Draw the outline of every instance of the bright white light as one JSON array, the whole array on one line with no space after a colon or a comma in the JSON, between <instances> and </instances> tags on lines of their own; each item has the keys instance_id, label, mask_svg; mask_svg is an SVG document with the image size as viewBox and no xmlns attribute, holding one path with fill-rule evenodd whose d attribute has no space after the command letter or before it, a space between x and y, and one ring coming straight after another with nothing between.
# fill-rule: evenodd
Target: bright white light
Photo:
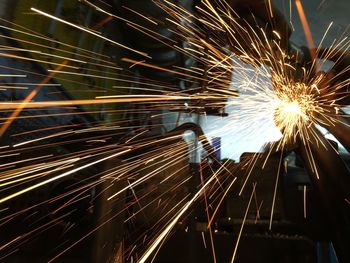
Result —
<instances>
[{"instance_id":1,"label":"bright white light","mask_svg":"<svg viewBox=\"0 0 350 263\"><path fill-rule=\"evenodd\" d=\"M221 137L221 153L222 159L229 158L238 161L242 153L247 152L261 152L266 143L279 140L282 136L281 132L276 126L274 120L274 113L279 101L273 90L271 79L266 72L268 69L263 66L259 68L254 67L244 63L237 58L234 62L237 65L236 70L232 75L231 89L239 92L240 96L230 99L227 106L225 107L225 111L230 116L226 117L208 116L200 118L200 124L205 133L208 138L217 137ZM255 93L251 89L246 88L253 85L258 87L263 84L265 86L257 89ZM251 76L249 83L246 78L242 79L242 75L247 75ZM261 91L261 96L256 95ZM291 104L291 111L294 107ZM247 103L241 103L247 100Z\"/></svg>"}]
</instances>

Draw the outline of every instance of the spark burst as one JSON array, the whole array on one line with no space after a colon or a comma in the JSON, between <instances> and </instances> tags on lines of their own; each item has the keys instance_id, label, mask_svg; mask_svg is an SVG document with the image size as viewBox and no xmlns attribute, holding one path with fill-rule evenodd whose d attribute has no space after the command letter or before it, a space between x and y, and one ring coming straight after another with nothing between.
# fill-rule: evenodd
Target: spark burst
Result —
<instances>
[{"instance_id":1,"label":"spark burst","mask_svg":"<svg viewBox=\"0 0 350 263\"><path fill-rule=\"evenodd\" d=\"M132 66L140 66L173 73L186 80L195 83L193 90L181 91L167 84L149 80L139 95L107 95L85 100L47 101L33 101L40 88L40 84L24 101L3 103L0 108L11 113L10 117L2 119L1 135L22 112L32 108L65 107L91 104L140 103L148 105L147 110L154 113L154 119L160 118L171 110L188 113L206 113L206 108L213 108L220 112L229 111L229 115L225 120L225 126L218 122L216 132L230 135L235 129L242 135L229 143L233 145L242 139L251 135L268 140L268 127L263 125L259 130L251 130L251 124L257 119L263 122L274 121L278 129L282 131L281 138L263 153L241 163L241 167L253 167L261 154L267 158L275 151L283 151L299 139L307 146L310 142L310 138L319 136L309 128L315 124L332 125L338 123L337 114L340 107L339 100L334 94L343 91L349 80L329 85L327 75L317 73L318 64L314 58L308 68L304 67L301 72L298 64L299 54L288 54L279 32L273 31L271 36L259 26L247 25L225 1L214 1L216 7L209 1L204 1L195 14L169 1L156 2L171 17L166 20L175 27L175 35L187 45L182 47L172 42L168 43L158 35L130 21L126 21L132 27L160 41L193 60L195 66L176 69L163 68L151 63L130 58L121 59ZM206 137L194 128L198 140L194 148L189 150L187 144L179 143L183 130L175 130L163 136L142 137L156 126L125 127L126 119L108 125L98 124L91 128L73 129L4 148L3 155L9 156L34 151L29 147L34 144L33 149L54 147L67 144L71 141L82 143L93 143L90 147L62 155L45 155L2 164L6 169L1 176L1 187L16 186L22 189L1 197L0 204L87 168L117 157L125 157L129 162L105 170L86 180L86 185L61 195L58 199L68 196L69 200L58 210L76 201L82 193L86 194L96 186L109 185L100 193L109 192L104 198L104 202L111 202L130 192L134 199L133 204L126 204L117 214L137 205L139 209L125 221L128 222L149 208L157 207L159 214L153 218L151 231L146 232L140 246L137 240L132 240L128 253L139 255L139 262L145 262L159 247L183 217L200 197L204 197L207 208L219 198L223 199L237 179L236 171L227 172L225 164L214 167L217 161ZM208 151L205 159L211 159L214 163L202 161L199 170L211 169L213 173L202 181L199 188L193 192L180 191L191 178L187 172L188 152L197 153L200 144ZM57 76L83 75L76 66L69 63L92 63L82 56L72 59L61 56L62 63L53 63L57 68L49 71L48 79ZM35 8L31 8L38 14L58 21L148 58L147 54L107 38L96 32L97 27L90 30ZM81 1L110 19L125 20L88 1ZM346 51L350 45L346 39L334 45L334 50L326 53L325 58L333 56L341 48ZM30 235L22 235L2 245L2 250L13 244L20 245ZM135 130L123 141L113 142L110 138L124 132L129 128ZM2 223L10 220L40 205L36 205L4 217ZM84 74L97 78L132 81L119 75L100 76L96 74ZM41 146L37 143L52 137L63 138L63 140ZM241 234L256 187L254 183L240 233ZM122 181L128 183L116 191L110 192L105 190ZM56 255L53 260L81 241L80 238ZM100 65L111 67L116 70L121 69L105 60L100 60ZM241 195L250 177L251 168L239 190ZM114 215L89 232L84 238L109 222ZM53 221L34 230L34 234L58 222ZM212 222L217 210L207 214L208 222ZM152 185L148 190L137 189L148 182ZM157 202L162 202L170 210L165 212ZM149 203L147 195L159 195ZM238 236L232 260L234 260L239 242ZM215 258L214 244L210 233L214 262ZM124 111L130 113L138 111L137 107ZM157 189L164 186L164 193L160 195ZM152 19L140 14L151 23L156 24ZM320 47L314 51L315 56L322 51ZM271 227L274 204L273 200L270 222ZM12 57L19 59L28 59L20 56ZM274 192L276 194L278 171ZM38 163L29 164L38 158ZM177 172L168 172L172 167ZM50 198L43 203L54 201ZM150 95L147 90L158 95ZM16 167L20 162L25 165ZM213 227L208 223L210 232ZM133 248L138 245L137 253ZM99 134L108 131L108 135ZM15 189L10 187L5 192ZM15 48L11 51L21 51Z\"/></svg>"}]
</instances>

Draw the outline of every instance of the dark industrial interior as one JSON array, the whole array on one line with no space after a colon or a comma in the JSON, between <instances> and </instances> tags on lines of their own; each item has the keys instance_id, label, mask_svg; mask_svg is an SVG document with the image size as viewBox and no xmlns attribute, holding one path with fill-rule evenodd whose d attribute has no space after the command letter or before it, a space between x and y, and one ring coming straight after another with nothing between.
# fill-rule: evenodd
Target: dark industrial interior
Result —
<instances>
[{"instance_id":1,"label":"dark industrial interior","mask_svg":"<svg viewBox=\"0 0 350 263\"><path fill-rule=\"evenodd\" d=\"M185 263L189 262L334 263L350 262L350 148L349 94L350 60L348 39L350 30L349 15L350 2L346 0L289 1L237 0L155 0L0 0L1 37L0 66L0 137L0 262L122 263L127 262ZM307 146L300 140L280 151L269 150L266 145L283 131L266 127L266 136L257 143L260 132L268 123L251 121L247 134L233 128L220 133L235 113L222 106L229 103L222 94L230 92L221 85L219 95L212 97L211 67L201 61L210 61L214 43L226 43L222 52L239 56L241 51L236 44L226 40L226 33L209 31L216 25L199 25L191 22L192 15L206 14L209 3L218 11L228 4L238 15L239 26L266 31L267 40L273 39L273 29L280 33L282 51L302 58L292 66L297 73L311 67L313 54L298 13L298 4L302 4L313 39L315 47L329 48L342 39L343 58L324 63L323 72L339 71L337 82L345 83L340 95L341 108L335 115L339 123L307 127L315 136L307 137ZM205 44L192 52L202 55L198 61L185 52L194 50L191 45L182 39L182 35L190 36L195 29L206 34L199 35ZM231 85L232 70L219 75ZM178 104L161 96L183 97ZM255 67L243 59L249 71ZM275 16L267 18L271 6ZM246 40L251 52L255 52L250 41ZM178 19L177 12L184 12L185 16Z\"/></svg>"}]
</instances>

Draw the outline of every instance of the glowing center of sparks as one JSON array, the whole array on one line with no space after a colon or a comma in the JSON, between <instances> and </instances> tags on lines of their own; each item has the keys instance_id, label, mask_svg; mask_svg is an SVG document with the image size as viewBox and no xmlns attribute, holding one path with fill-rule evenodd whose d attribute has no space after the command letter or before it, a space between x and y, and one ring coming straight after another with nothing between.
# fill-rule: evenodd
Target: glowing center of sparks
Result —
<instances>
[{"instance_id":1,"label":"glowing center of sparks","mask_svg":"<svg viewBox=\"0 0 350 263\"><path fill-rule=\"evenodd\" d=\"M275 115L275 120L277 127L281 129L284 133L287 132L292 132L292 131L298 124L300 122L304 120L307 120L307 117L300 106L299 101L285 102L282 101L278 107L276 108Z\"/></svg>"},{"instance_id":2,"label":"glowing center of sparks","mask_svg":"<svg viewBox=\"0 0 350 263\"><path fill-rule=\"evenodd\" d=\"M278 146L282 148L291 143L295 143L298 137L303 141L307 140L309 127L314 124L318 123L320 114L323 112L322 105L322 99L320 99L320 93L318 89L314 90L322 79L314 79L311 83L297 82L292 81L276 73L272 75L272 79L275 93L277 98L277 102L274 106L274 119L276 127L282 132L282 137Z\"/></svg>"},{"instance_id":3,"label":"glowing center of sparks","mask_svg":"<svg viewBox=\"0 0 350 263\"><path fill-rule=\"evenodd\" d=\"M275 111L275 122L277 127L281 130L283 134L283 138L282 140L284 144L294 139L299 130L306 126L310 119L308 115L307 116L308 107L305 108L305 105L296 100L292 101L281 101L277 107Z\"/></svg>"},{"instance_id":4,"label":"glowing center of sparks","mask_svg":"<svg viewBox=\"0 0 350 263\"><path fill-rule=\"evenodd\" d=\"M289 115L293 116L294 115L299 115L303 112L302 111L300 107L298 102L296 101L291 102L283 103L281 106L281 110L284 114L282 115Z\"/></svg>"}]
</instances>

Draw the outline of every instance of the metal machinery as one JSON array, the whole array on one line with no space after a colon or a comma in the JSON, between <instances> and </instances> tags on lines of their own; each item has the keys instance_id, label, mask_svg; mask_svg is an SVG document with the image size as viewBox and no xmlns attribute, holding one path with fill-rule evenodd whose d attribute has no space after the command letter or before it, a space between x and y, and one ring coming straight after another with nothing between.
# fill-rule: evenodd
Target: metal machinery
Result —
<instances>
[{"instance_id":1,"label":"metal machinery","mask_svg":"<svg viewBox=\"0 0 350 263\"><path fill-rule=\"evenodd\" d=\"M339 262L347 262L350 258L346 247L349 242L349 206L347 200L350 184L350 177L348 165L348 154L338 155L332 147L327 151L317 147L314 141L311 149L307 149L302 146L284 155L286 159L292 160L293 164L280 174L281 178L277 202L277 214L272 232L268 230L268 219L270 215L270 209L261 212L261 221L257 225L254 221L246 223L246 233L242 238L241 254L238 258L238 262L324 262L335 262L337 256ZM197 229L190 234L180 233L175 235L160 253L159 262L209 262L210 250L200 245L202 238L201 234L205 229L204 209L196 208L202 211L192 214L192 228ZM243 216L248 197L239 198L233 189L226 201L220 218L217 223L218 233L213 237L217 242L218 262L227 262L231 259L228 251L232 248L233 236L237 235ZM130 43L133 47L151 54L154 59L153 63L162 67L170 68L176 64L191 65L191 59L182 55L152 39L144 42L145 35L135 30ZM278 156L274 156L268 163L268 168L262 169L262 163L257 162L254 168L255 176L264 178L258 187L267 202L271 201L274 181L274 175L278 166ZM168 16L151 1L128 1L122 3L131 9L144 14L151 13L153 18ZM163 71L157 72L140 66L139 73L160 80L177 81L182 89L191 88L186 86L183 81L177 80L177 76ZM329 129L349 151L349 135L348 119L342 118L343 125L339 125ZM311 60L307 47L299 48L290 42L289 51L300 57L300 63L297 67L307 67ZM305 220L302 208L303 194L306 190L310 211ZM199 166L192 162L191 167L195 185L199 185ZM176 4L185 7L189 12L193 12L193 1L176 1ZM164 30L165 25L153 28L161 35L165 34L171 38L171 31ZM187 251L179 260L176 251L169 261L169 256L177 245L181 251ZM183 126L183 132L187 129L201 129L194 124L189 124ZM316 175L312 165L314 160L321 173ZM311 150L316 159L310 161L306 153ZM210 109L206 109L205 114L221 114ZM323 138L323 144L328 145L336 143ZM251 254L250 246L258 248L259 252ZM142 25L142 19L135 18L134 22ZM200 83L200 89L205 88L205 83ZM130 13L125 12L126 17L130 17ZM334 246L336 256L332 254ZM320 137L325 137L318 132ZM276 254L276 250L281 252Z\"/></svg>"}]
</instances>

